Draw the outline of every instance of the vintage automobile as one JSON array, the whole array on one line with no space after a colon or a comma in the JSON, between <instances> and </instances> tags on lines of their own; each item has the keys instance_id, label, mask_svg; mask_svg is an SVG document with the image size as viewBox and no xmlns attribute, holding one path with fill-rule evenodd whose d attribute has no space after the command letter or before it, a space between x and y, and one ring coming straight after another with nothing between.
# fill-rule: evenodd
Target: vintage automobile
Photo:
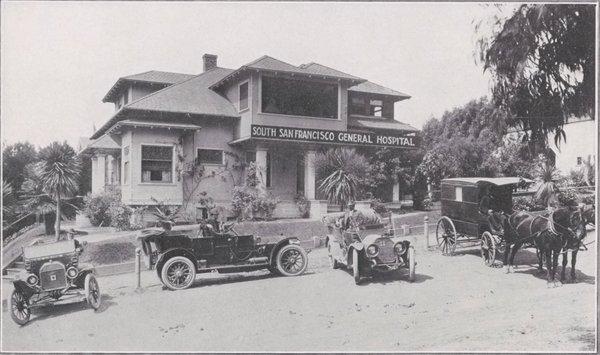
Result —
<instances>
[{"instance_id":1,"label":"vintage automobile","mask_svg":"<svg viewBox=\"0 0 600 355\"><path fill-rule=\"evenodd\" d=\"M14 289L10 299L11 318L19 325L24 325L30 320L31 310L36 307L68 301L86 301L89 306L96 310L101 306L101 296L98 283L95 277L95 270L92 265L79 262L79 257L83 250L84 243L80 243L75 239L66 241L54 242L30 246L23 248L23 260L24 268L18 272L13 280Z\"/></svg>"},{"instance_id":2,"label":"vintage automobile","mask_svg":"<svg viewBox=\"0 0 600 355\"><path fill-rule=\"evenodd\" d=\"M172 290L179 290L187 288L194 282L197 273L204 273L216 271L220 273L230 273L268 269L273 273L285 276L296 276L302 274L307 268L308 260L306 251L301 247L298 239L282 237L270 238L247 235L238 235L231 224L226 230L221 233L215 232L211 229L202 228L195 230L180 231L154 228L141 231L138 239L141 243L144 254L144 260L148 269L155 269L160 280L168 288Z\"/></svg>"},{"instance_id":3,"label":"vintage automobile","mask_svg":"<svg viewBox=\"0 0 600 355\"><path fill-rule=\"evenodd\" d=\"M394 230L381 223L371 225L353 226L345 230L336 222L326 222L327 218L322 219L327 225L330 232L326 238L326 246L328 250L330 264L333 269L338 269L342 267L349 268L353 271L354 280L357 285L361 282L363 277L369 277L378 272L388 272L395 271L400 272L404 269L408 269L408 281L414 281L416 264L414 247L410 245L409 241L394 236Z\"/></svg>"}]
</instances>

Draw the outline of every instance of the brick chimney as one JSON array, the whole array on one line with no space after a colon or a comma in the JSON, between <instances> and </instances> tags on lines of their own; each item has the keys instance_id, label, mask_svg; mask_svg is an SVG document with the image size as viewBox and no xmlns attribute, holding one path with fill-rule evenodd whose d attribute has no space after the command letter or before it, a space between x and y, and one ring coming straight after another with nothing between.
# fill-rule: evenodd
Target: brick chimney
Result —
<instances>
[{"instance_id":1,"label":"brick chimney","mask_svg":"<svg viewBox=\"0 0 600 355\"><path fill-rule=\"evenodd\" d=\"M203 68L204 72L205 72L216 67L217 67L217 55L209 54L204 54L203 57Z\"/></svg>"}]
</instances>

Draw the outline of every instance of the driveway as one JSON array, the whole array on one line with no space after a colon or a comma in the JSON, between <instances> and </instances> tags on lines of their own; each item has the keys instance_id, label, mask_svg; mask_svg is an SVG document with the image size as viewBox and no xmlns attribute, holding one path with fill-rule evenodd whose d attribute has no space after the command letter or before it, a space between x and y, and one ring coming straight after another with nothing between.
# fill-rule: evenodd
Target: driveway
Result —
<instances>
[{"instance_id":1,"label":"driveway","mask_svg":"<svg viewBox=\"0 0 600 355\"><path fill-rule=\"evenodd\" d=\"M578 282L548 289L544 276L537 274L534 251L521 251L515 261L520 265L513 274L506 274L505 269L484 267L476 250L464 250L451 258L419 248L416 282L409 283L403 275L382 276L357 286L348 272L329 269L325 249L316 249L309 254L310 265L305 275L293 278L273 277L266 272L227 275L209 274L199 277L193 288L175 292L163 290L154 272L142 273L143 292L134 292L134 274L99 278L105 304L98 313L78 304L49 307L38 311L27 326L20 327L11 321L9 314L3 306L2 346L4 351L180 351L377 351L440 351L444 350L513 351L593 351L595 346L595 248L578 254ZM3 298L10 292L10 283L3 281ZM596 238L593 232L588 241Z\"/></svg>"}]
</instances>

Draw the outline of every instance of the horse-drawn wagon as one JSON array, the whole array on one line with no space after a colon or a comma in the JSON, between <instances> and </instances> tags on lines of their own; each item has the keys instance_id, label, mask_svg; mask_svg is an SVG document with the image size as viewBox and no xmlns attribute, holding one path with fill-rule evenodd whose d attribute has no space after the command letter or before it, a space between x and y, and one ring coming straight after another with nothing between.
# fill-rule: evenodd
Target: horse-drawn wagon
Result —
<instances>
[{"instance_id":1,"label":"horse-drawn wagon","mask_svg":"<svg viewBox=\"0 0 600 355\"><path fill-rule=\"evenodd\" d=\"M466 246L480 246L483 260L486 265L493 266L496 258L497 251L504 248L503 234L490 223L490 216L482 210L482 204L488 204L484 209L488 208L496 212L503 212L507 215L512 214L512 195L518 186L524 186L532 181L515 177L488 178L472 177L470 178L453 178L441 180L441 211L442 217L438 220L436 228L436 237L439 249L446 255L451 255L455 252L457 245Z\"/></svg>"}]
</instances>

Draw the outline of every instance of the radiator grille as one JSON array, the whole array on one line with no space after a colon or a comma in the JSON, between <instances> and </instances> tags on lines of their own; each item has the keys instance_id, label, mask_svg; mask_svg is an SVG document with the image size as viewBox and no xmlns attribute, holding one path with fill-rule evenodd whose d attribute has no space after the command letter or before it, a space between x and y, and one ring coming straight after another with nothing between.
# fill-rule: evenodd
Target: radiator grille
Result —
<instances>
[{"instance_id":1,"label":"radiator grille","mask_svg":"<svg viewBox=\"0 0 600 355\"><path fill-rule=\"evenodd\" d=\"M43 290L52 290L64 288L67 286L65 267L62 263L56 262L50 262L43 265L40 269L40 280L41 286Z\"/></svg>"},{"instance_id":2,"label":"radiator grille","mask_svg":"<svg viewBox=\"0 0 600 355\"><path fill-rule=\"evenodd\" d=\"M394 242L387 238L380 238L375 242L379 248L379 253L377 257L381 262L386 263L391 263L396 261L396 255L394 252Z\"/></svg>"}]
</instances>

